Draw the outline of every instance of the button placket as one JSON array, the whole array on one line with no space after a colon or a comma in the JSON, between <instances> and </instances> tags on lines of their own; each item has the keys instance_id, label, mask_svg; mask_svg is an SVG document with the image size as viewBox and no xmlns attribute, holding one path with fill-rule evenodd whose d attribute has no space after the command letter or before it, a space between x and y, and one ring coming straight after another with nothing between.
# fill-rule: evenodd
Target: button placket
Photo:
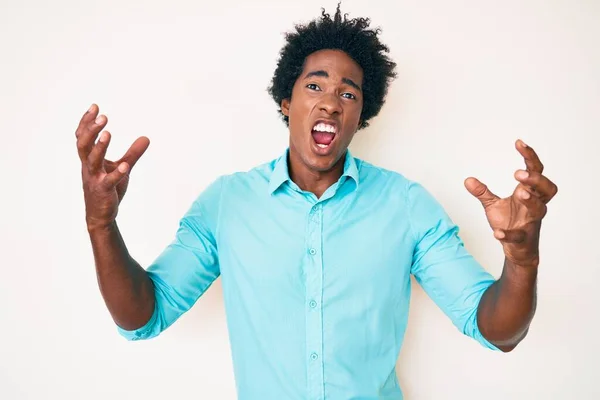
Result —
<instances>
[{"instance_id":1,"label":"button placket","mask_svg":"<svg viewBox=\"0 0 600 400\"><path fill-rule=\"evenodd\" d=\"M307 369L307 398L313 400L322 400L324 395L323 360L321 356L323 346L322 341L323 330L321 301L323 284L322 235L323 208L321 203L312 205L308 214L307 248L306 279L306 291L305 295L307 300L306 315L306 346L308 360Z\"/></svg>"}]
</instances>

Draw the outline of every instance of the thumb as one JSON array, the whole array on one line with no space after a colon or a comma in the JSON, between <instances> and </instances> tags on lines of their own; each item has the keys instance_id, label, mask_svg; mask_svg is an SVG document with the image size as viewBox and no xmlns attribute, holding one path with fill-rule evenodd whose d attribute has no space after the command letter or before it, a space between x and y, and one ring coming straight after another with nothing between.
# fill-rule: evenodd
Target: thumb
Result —
<instances>
[{"instance_id":1,"label":"thumb","mask_svg":"<svg viewBox=\"0 0 600 400\"><path fill-rule=\"evenodd\" d=\"M464 182L466 189L475 197L480 200L484 208L485 208L500 198L497 196L488 189L488 187L477 179L472 177L468 177Z\"/></svg>"}]
</instances>

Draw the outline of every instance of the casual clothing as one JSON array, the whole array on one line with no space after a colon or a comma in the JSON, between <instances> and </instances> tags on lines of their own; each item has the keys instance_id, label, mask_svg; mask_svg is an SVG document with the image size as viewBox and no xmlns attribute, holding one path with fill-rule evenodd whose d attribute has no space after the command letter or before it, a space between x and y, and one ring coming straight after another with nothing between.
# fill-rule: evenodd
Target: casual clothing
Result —
<instances>
[{"instance_id":1,"label":"casual clothing","mask_svg":"<svg viewBox=\"0 0 600 400\"><path fill-rule=\"evenodd\" d=\"M129 340L147 339L157 336L189 309L217 278L221 276L238 395L241 400L294 400L403 399L395 368L407 323L411 290L411 274L460 331L493 350L498 350L482 336L477 325L477 309L481 296L495 280L467 251L458 235L458 229L440 205L421 185L393 172L346 154L343 176L318 199L314 194L302 191L289 177L286 152L281 157L247 172L221 176L202 192L182 218L174 240L147 270L156 288L156 308L151 320L143 327L134 331L118 330Z\"/></svg>"}]
</instances>

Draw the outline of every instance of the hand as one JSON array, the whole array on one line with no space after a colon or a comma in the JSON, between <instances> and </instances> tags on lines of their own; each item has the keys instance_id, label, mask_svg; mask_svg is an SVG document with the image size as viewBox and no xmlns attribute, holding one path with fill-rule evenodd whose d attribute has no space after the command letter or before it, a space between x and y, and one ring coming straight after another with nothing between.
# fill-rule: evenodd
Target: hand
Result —
<instances>
[{"instance_id":1,"label":"hand","mask_svg":"<svg viewBox=\"0 0 600 400\"><path fill-rule=\"evenodd\" d=\"M86 208L86 220L89 230L100 227L106 227L115 221L118 211L118 207L127 189L130 171L149 146L149 139L145 137L138 138L118 161L110 161L105 159L106 152L112 135L107 131L103 131L96 143L98 135L108 122L106 116L98 115L99 109L94 103L83 116L76 131L78 153L82 164L82 176L84 196Z\"/></svg>"},{"instance_id":2,"label":"hand","mask_svg":"<svg viewBox=\"0 0 600 400\"><path fill-rule=\"evenodd\" d=\"M535 151L519 139L516 143L516 148L525 160L526 170L517 170L514 177L519 183L510 197L501 199L490 191L485 185L475 178L466 178L465 185L468 191L474 196L480 200L485 210L486 216L495 236L502 244L505 256L517 266L532 267L537 267L539 263L539 237L542 220L546 214L547 208L546 204L555 196L558 190L556 185L542 174L543 166Z\"/></svg>"}]
</instances>

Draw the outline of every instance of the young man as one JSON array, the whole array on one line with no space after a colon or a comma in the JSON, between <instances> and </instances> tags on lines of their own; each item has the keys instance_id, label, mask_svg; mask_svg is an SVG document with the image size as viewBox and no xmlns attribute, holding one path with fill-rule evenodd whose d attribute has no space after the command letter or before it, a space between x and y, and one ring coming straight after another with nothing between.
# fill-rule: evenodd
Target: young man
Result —
<instances>
[{"instance_id":1,"label":"young man","mask_svg":"<svg viewBox=\"0 0 600 400\"><path fill-rule=\"evenodd\" d=\"M105 131L96 139L108 121L94 104L83 117L75 135L81 160L87 224L93 248L100 290L121 334L132 340L155 338L187 311L217 278L221 275L239 399L402 399L395 368L407 322L411 273L460 331L488 348L510 351L524 338L534 313L540 225L549 200L558 192L556 186L542 174L542 165L533 149L518 141L515 148L523 155L527 169L515 172L517 186L512 196L501 200L473 177L464 182L468 191L481 201L488 221L506 256L502 276L496 282L464 248L456 227L435 199L419 184L352 156L347 149L355 133L379 112L396 67L367 19L346 19L338 9L333 18L324 12L320 18L289 33L269 90L289 130L289 148L279 158L247 172L221 176L196 199L181 220L175 239L145 271L130 255L116 225L117 208L126 190L130 171L149 145L148 138L140 137L117 163L103 159L111 136Z\"/></svg>"}]
</instances>

